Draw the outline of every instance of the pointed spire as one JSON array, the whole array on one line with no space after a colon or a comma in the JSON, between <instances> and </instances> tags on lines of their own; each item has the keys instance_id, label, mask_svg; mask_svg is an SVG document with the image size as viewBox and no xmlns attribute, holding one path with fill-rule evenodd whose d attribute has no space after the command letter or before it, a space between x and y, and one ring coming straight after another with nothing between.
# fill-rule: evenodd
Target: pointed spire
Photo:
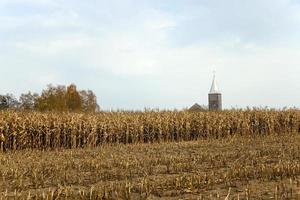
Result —
<instances>
[{"instance_id":1,"label":"pointed spire","mask_svg":"<svg viewBox=\"0 0 300 200\"><path fill-rule=\"evenodd\" d=\"M212 94L219 94L220 92L217 84L216 77L216 73L214 70L213 74L214 72L213 79L213 80L211 88L209 93Z\"/></svg>"}]
</instances>

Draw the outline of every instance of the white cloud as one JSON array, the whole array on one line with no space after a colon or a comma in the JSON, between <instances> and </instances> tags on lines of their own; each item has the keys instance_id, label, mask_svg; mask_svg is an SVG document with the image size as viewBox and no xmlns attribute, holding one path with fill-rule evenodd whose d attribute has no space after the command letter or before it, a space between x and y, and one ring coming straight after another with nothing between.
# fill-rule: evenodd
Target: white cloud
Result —
<instances>
[{"instance_id":1,"label":"white cloud","mask_svg":"<svg viewBox=\"0 0 300 200\"><path fill-rule=\"evenodd\" d=\"M1 6L10 5L43 5L43 6L47 5L47 6L51 5L55 5L55 1L51 0L1 0L0 4Z\"/></svg>"},{"instance_id":2,"label":"white cloud","mask_svg":"<svg viewBox=\"0 0 300 200\"><path fill-rule=\"evenodd\" d=\"M216 0L208 1L169 1L165 2L157 1L150 2L130 0L118 1L108 1L14 0L2 0L0 4L0 62L6 67L1 71L6 74L17 74L18 83L9 75L0 81L0 85L6 85L0 92L10 91L19 93L28 88L39 90L48 83L66 84L73 82L84 85L93 85L95 91L103 100L103 104L107 107L143 108L144 106L153 107L185 107L197 101L204 105L207 100L207 92L210 86L211 73L215 68L218 72L220 85L224 92L224 103L226 107L235 106L270 105L280 107L287 105L300 105L295 99L282 96L274 99L274 94L287 92L289 96L295 95L296 90L300 89L297 75L299 71L300 13L299 5L286 0L242 1L231 0L225 2ZM125 90L122 101L118 97L121 90ZM9 5L10 12L4 10ZM25 5L30 8L21 9ZM136 102L135 106L129 102ZM23 12L20 16L19 9Z\"/></svg>"}]
</instances>

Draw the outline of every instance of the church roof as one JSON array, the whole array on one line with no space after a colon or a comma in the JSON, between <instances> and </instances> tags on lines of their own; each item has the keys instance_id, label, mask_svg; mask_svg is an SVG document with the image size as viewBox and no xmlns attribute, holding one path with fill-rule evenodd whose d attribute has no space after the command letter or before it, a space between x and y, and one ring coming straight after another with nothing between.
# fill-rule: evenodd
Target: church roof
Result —
<instances>
[{"instance_id":1,"label":"church roof","mask_svg":"<svg viewBox=\"0 0 300 200\"><path fill-rule=\"evenodd\" d=\"M204 111L207 109L205 108L204 107L199 105L200 104L195 103L192 107L189 108L189 111Z\"/></svg>"},{"instance_id":2,"label":"church roof","mask_svg":"<svg viewBox=\"0 0 300 200\"><path fill-rule=\"evenodd\" d=\"M218 87L215 74L214 74L212 83L211 88L209 94L220 94L221 93Z\"/></svg>"}]
</instances>

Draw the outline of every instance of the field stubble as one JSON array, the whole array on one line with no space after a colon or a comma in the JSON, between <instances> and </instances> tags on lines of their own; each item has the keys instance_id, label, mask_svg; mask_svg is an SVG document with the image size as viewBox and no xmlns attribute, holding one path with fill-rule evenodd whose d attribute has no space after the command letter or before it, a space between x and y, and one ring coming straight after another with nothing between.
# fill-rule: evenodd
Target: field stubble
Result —
<instances>
[{"instance_id":1,"label":"field stubble","mask_svg":"<svg viewBox=\"0 0 300 200\"><path fill-rule=\"evenodd\" d=\"M230 188L230 199L260 199L289 199L298 197L300 190L300 153L299 149L300 143L300 135L288 134L282 136L241 136L218 140L213 139L198 141L174 143L122 145L106 145L100 148L53 151L25 150L0 154L0 185L2 197L39 198L58 199L56 198L110 199L224 199L228 194Z\"/></svg>"}]
</instances>

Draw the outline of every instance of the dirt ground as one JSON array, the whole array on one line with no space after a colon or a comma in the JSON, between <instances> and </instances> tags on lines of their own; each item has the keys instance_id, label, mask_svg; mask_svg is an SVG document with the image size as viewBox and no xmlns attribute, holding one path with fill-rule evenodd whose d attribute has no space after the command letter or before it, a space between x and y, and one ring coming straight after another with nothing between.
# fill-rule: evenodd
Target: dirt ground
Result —
<instances>
[{"instance_id":1,"label":"dirt ground","mask_svg":"<svg viewBox=\"0 0 300 200\"><path fill-rule=\"evenodd\" d=\"M191 142L165 143L130 145L117 145L105 146L93 149L85 149L46 151L28 150L5 153L0 153L0 194L3 199L85 199L226 199L280 199L300 199L300 136L293 134L284 134L255 137L241 136L223 139L193 141Z\"/></svg>"}]
</instances>

